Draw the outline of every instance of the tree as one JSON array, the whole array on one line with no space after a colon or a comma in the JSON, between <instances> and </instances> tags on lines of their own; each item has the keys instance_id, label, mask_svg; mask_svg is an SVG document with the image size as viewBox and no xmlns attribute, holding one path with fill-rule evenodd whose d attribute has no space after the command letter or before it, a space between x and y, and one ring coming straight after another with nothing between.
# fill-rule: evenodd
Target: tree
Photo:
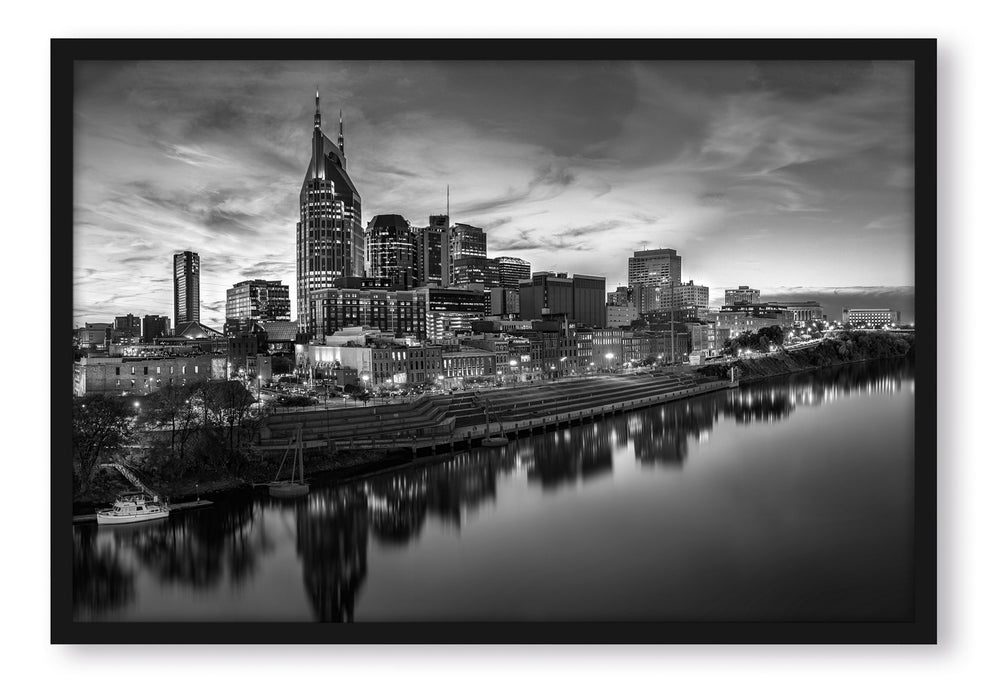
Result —
<instances>
[{"instance_id":1,"label":"tree","mask_svg":"<svg viewBox=\"0 0 990 700\"><path fill-rule=\"evenodd\" d=\"M90 487L102 456L120 447L130 439L132 432L132 417L133 413L130 403L122 397L96 395L87 397L75 397L73 408L73 449L79 465L79 476L81 491L85 493Z\"/></svg>"},{"instance_id":2,"label":"tree","mask_svg":"<svg viewBox=\"0 0 990 700\"><path fill-rule=\"evenodd\" d=\"M218 423L227 427L228 447L233 448L235 444L235 428L241 428L251 406L254 402L254 397L251 393L241 382L234 380L228 381L212 381L202 385L201 393L207 410L216 417ZM239 436L236 441L239 445Z\"/></svg>"},{"instance_id":3,"label":"tree","mask_svg":"<svg viewBox=\"0 0 990 700\"><path fill-rule=\"evenodd\" d=\"M171 426L171 449L174 454L178 442L178 456L180 460L184 457L185 446L198 420L199 412L194 405L193 399L197 394L201 384L192 384L184 386L167 386L149 395L146 400L147 410L140 415L145 423Z\"/></svg>"}]
</instances>

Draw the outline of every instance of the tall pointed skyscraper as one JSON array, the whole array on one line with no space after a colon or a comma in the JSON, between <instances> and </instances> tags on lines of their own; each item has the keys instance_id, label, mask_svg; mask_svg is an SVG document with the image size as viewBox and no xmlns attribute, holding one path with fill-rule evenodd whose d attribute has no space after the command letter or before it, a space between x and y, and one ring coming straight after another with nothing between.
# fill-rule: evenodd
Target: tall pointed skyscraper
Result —
<instances>
[{"instance_id":1,"label":"tall pointed skyscraper","mask_svg":"<svg viewBox=\"0 0 990 700\"><path fill-rule=\"evenodd\" d=\"M339 131L336 145L322 130L318 90L316 94L311 159L300 194L300 218L296 228L297 275L297 316L301 332L310 332L312 324L311 292L328 287L339 277L363 276L365 253L360 196L346 170L344 151L342 111L339 120Z\"/></svg>"}]
</instances>

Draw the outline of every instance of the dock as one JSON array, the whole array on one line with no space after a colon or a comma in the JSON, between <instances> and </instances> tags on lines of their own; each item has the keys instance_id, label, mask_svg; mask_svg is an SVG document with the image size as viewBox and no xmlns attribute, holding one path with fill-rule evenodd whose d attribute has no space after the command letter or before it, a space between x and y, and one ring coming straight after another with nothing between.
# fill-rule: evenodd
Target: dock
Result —
<instances>
[{"instance_id":1,"label":"dock","mask_svg":"<svg viewBox=\"0 0 990 700\"><path fill-rule=\"evenodd\" d=\"M169 508L170 513L174 512L194 509L213 505L213 502L208 500L200 500L180 503L170 504ZM96 522L96 513L73 516L73 524L80 524Z\"/></svg>"}]
</instances>

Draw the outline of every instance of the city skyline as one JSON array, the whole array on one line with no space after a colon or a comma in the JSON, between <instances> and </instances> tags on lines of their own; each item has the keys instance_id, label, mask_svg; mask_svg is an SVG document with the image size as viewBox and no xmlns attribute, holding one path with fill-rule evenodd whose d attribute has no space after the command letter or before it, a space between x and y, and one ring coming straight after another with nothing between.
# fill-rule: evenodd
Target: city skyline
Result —
<instances>
[{"instance_id":1,"label":"city skyline","mask_svg":"<svg viewBox=\"0 0 990 700\"><path fill-rule=\"evenodd\" d=\"M913 141L910 64L829 63L824 64L539 62L525 65L480 62L188 63L79 64L75 110L75 325L123 314L166 314L171 295L170 256L184 249L201 254L202 322L222 327L226 289L247 278L280 279L295 288L295 221L311 141L313 92L319 86L326 115L345 110L348 169L364 199L362 225L378 214L401 214L417 227L445 209L446 185L451 184L451 220L485 228L490 256L518 256L531 262L531 269L606 276L609 291L626 282L627 257L644 248L674 248L685 258L683 277L711 288L711 305L719 304L724 288L744 284L761 289L764 300L819 300L833 319L842 306L892 307L913 321Z\"/></svg>"}]
</instances>

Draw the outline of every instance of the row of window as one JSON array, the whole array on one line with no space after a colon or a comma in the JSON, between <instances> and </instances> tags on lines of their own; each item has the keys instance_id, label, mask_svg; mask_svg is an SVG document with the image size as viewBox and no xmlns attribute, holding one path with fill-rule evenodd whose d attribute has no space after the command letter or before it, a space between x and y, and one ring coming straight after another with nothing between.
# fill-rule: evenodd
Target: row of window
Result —
<instances>
[{"instance_id":1,"label":"row of window","mask_svg":"<svg viewBox=\"0 0 990 700\"><path fill-rule=\"evenodd\" d=\"M175 374L175 366L171 364L168 368L168 374ZM155 375L162 375L162 367L157 365ZM149 366L143 366L143 375L149 375ZM186 375L187 365L183 365L179 368L181 369L181 374ZM193 365L194 374L198 374L200 369L199 365ZM132 376L136 374L136 366L131 366L130 373ZM119 366L115 368L115 375L119 376L121 374Z\"/></svg>"}]
</instances>

